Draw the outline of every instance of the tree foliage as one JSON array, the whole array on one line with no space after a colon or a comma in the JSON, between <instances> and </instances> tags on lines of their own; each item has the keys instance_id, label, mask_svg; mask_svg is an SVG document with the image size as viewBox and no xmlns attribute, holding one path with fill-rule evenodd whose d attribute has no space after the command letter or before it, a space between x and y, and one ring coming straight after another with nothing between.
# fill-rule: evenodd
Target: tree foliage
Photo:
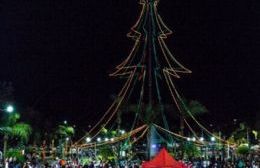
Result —
<instances>
[{"instance_id":1,"label":"tree foliage","mask_svg":"<svg viewBox=\"0 0 260 168\"><path fill-rule=\"evenodd\" d=\"M188 158L200 157L199 156L201 155L200 151L194 143L188 142L190 143L186 143L183 145L183 149L182 149L184 153L184 156Z\"/></svg>"},{"instance_id":2,"label":"tree foliage","mask_svg":"<svg viewBox=\"0 0 260 168\"><path fill-rule=\"evenodd\" d=\"M16 148L10 148L7 152L6 156L9 158L15 158L17 162L22 163L24 163L25 159L25 156L23 155L21 150Z\"/></svg>"},{"instance_id":3,"label":"tree foliage","mask_svg":"<svg viewBox=\"0 0 260 168\"><path fill-rule=\"evenodd\" d=\"M64 125L59 125L56 131L56 132L59 136L63 138L66 137L72 137L74 135L75 131L73 127L72 126Z\"/></svg>"},{"instance_id":4,"label":"tree foliage","mask_svg":"<svg viewBox=\"0 0 260 168\"><path fill-rule=\"evenodd\" d=\"M0 128L0 133L7 136L11 138L18 138L23 142L28 142L31 132L32 134L32 129L30 125L22 122L19 122L20 116L18 113L12 113L14 114L10 114L6 122Z\"/></svg>"},{"instance_id":5,"label":"tree foliage","mask_svg":"<svg viewBox=\"0 0 260 168\"><path fill-rule=\"evenodd\" d=\"M250 149L248 145L249 144L241 144L237 149L237 153L241 155L245 155L249 153Z\"/></svg>"}]
</instances>

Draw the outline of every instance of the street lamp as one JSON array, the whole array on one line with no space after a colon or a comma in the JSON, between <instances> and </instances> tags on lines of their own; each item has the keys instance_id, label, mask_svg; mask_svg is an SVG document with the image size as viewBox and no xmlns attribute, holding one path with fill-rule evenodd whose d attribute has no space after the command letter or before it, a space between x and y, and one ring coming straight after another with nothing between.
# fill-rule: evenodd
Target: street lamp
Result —
<instances>
[{"instance_id":1,"label":"street lamp","mask_svg":"<svg viewBox=\"0 0 260 168\"><path fill-rule=\"evenodd\" d=\"M11 113L14 111L14 107L12 105L8 105L5 110L6 112Z\"/></svg>"},{"instance_id":2,"label":"street lamp","mask_svg":"<svg viewBox=\"0 0 260 168\"><path fill-rule=\"evenodd\" d=\"M216 138L215 137L211 137L211 141L214 142L215 142Z\"/></svg>"},{"instance_id":3,"label":"street lamp","mask_svg":"<svg viewBox=\"0 0 260 168\"><path fill-rule=\"evenodd\" d=\"M101 142L101 138L99 136L97 139L98 142Z\"/></svg>"},{"instance_id":4,"label":"street lamp","mask_svg":"<svg viewBox=\"0 0 260 168\"><path fill-rule=\"evenodd\" d=\"M196 140L196 138L194 137L191 139L194 143Z\"/></svg>"},{"instance_id":5,"label":"street lamp","mask_svg":"<svg viewBox=\"0 0 260 168\"><path fill-rule=\"evenodd\" d=\"M121 135L122 134L125 134L125 130L120 130Z\"/></svg>"},{"instance_id":6,"label":"street lamp","mask_svg":"<svg viewBox=\"0 0 260 168\"><path fill-rule=\"evenodd\" d=\"M86 138L87 143L91 142L91 138L89 137Z\"/></svg>"},{"instance_id":7,"label":"street lamp","mask_svg":"<svg viewBox=\"0 0 260 168\"><path fill-rule=\"evenodd\" d=\"M4 161L5 161L7 146L8 137L5 133L4 136L3 140L4 138L3 150L3 155ZM9 113L13 113L14 111L14 107L11 105L7 105L5 109L0 109L0 111L3 111Z\"/></svg>"},{"instance_id":8,"label":"street lamp","mask_svg":"<svg viewBox=\"0 0 260 168\"><path fill-rule=\"evenodd\" d=\"M202 143L204 141L204 137L200 137L199 141L200 140Z\"/></svg>"},{"instance_id":9,"label":"street lamp","mask_svg":"<svg viewBox=\"0 0 260 168\"><path fill-rule=\"evenodd\" d=\"M14 112L14 107L11 105L7 105L4 109L0 109L0 111L4 111L5 112L10 113Z\"/></svg>"}]
</instances>

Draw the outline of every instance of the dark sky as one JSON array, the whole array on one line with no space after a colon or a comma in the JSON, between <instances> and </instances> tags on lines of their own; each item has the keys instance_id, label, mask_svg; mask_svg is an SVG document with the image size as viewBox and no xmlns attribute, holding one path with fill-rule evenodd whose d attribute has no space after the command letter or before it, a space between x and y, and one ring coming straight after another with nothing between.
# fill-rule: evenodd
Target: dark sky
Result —
<instances>
[{"instance_id":1,"label":"dark sky","mask_svg":"<svg viewBox=\"0 0 260 168\"><path fill-rule=\"evenodd\" d=\"M126 58L134 42L126 38L126 34L135 22L140 12L140 7L136 0L23 0L2 0L0 6L0 81L12 81L15 88L15 96L18 109L22 110L32 106L41 113L52 116L51 121L61 121L65 119L78 125L87 126L89 120L93 121L104 112L111 102L110 95L117 93L122 86L119 80L108 77L109 72L113 71L115 66ZM161 0L159 6L159 12L167 25L175 32L168 38L167 44L178 60L194 72L193 74L184 76L177 83L180 92L189 99L197 99L208 108L212 116L209 120L216 123L221 121L230 122L234 118L253 122L256 114L260 109L260 93L259 89L260 83L260 0L212 0L208 1L200 0L193 1L173 0Z\"/></svg>"}]
</instances>

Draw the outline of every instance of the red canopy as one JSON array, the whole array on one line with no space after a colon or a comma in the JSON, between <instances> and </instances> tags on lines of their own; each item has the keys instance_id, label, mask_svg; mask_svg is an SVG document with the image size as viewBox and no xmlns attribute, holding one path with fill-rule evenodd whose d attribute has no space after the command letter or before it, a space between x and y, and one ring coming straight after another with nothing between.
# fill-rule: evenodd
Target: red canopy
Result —
<instances>
[{"instance_id":1,"label":"red canopy","mask_svg":"<svg viewBox=\"0 0 260 168\"><path fill-rule=\"evenodd\" d=\"M177 161L171 156L170 155L166 150L164 147L151 161L145 162L142 164L142 168L186 168L186 166L184 164Z\"/></svg>"}]
</instances>

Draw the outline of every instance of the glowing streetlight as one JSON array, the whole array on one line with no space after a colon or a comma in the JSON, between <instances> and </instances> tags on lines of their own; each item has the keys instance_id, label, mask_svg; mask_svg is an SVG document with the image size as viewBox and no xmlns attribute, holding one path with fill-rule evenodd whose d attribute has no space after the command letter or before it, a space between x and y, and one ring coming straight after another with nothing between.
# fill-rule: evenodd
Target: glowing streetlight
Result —
<instances>
[{"instance_id":1,"label":"glowing streetlight","mask_svg":"<svg viewBox=\"0 0 260 168\"><path fill-rule=\"evenodd\" d=\"M211 141L213 142L217 139L215 137L211 137Z\"/></svg>"},{"instance_id":2,"label":"glowing streetlight","mask_svg":"<svg viewBox=\"0 0 260 168\"><path fill-rule=\"evenodd\" d=\"M204 137L200 137L199 141L200 140L202 143L204 141Z\"/></svg>"},{"instance_id":3,"label":"glowing streetlight","mask_svg":"<svg viewBox=\"0 0 260 168\"><path fill-rule=\"evenodd\" d=\"M86 140L87 143L91 142L91 138L89 137L87 137Z\"/></svg>"},{"instance_id":4,"label":"glowing streetlight","mask_svg":"<svg viewBox=\"0 0 260 168\"><path fill-rule=\"evenodd\" d=\"M12 105L8 105L3 109L0 108L0 112L1 111L5 112L10 113L14 112L14 107Z\"/></svg>"},{"instance_id":5,"label":"glowing streetlight","mask_svg":"<svg viewBox=\"0 0 260 168\"><path fill-rule=\"evenodd\" d=\"M195 136L194 138L193 136L192 141L195 142L196 140Z\"/></svg>"},{"instance_id":6,"label":"glowing streetlight","mask_svg":"<svg viewBox=\"0 0 260 168\"><path fill-rule=\"evenodd\" d=\"M112 138L109 140L113 142L114 140L114 138Z\"/></svg>"},{"instance_id":7,"label":"glowing streetlight","mask_svg":"<svg viewBox=\"0 0 260 168\"><path fill-rule=\"evenodd\" d=\"M110 140L107 138L105 138L106 143L108 141Z\"/></svg>"},{"instance_id":8,"label":"glowing streetlight","mask_svg":"<svg viewBox=\"0 0 260 168\"><path fill-rule=\"evenodd\" d=\"M12 113L14 111L14 107L11 105L9 105L7 106L5 111L9 113Z\"/></svg>"},{"instance_id":9,"label":"glowing streetlight","mask_svg":"<svg viewBox=\"0 0 260 168\"><path fill-rule=\"evenodd\" d=\"M5 161L7 146L7 136L4 132L4 136L3 140L4 138L3 152L3 157ZM13 113L14 111L14 107L11 105L7 105L5 109L1 109L0 107L0 111L6 112L9 113ZM18 117L18 114L17 115ZM15 116L16 118L16 115Z\"/></svg>"},{"instance_id":10,"label":"glowing streetlight","mask_svg":"<svg viewBox=\"0 0 260 168\"><path fill-rule=\"evenodd\" d=\"M121 130L121 132L120 130L121 134L125 134L125 130Z\"/></svg>"},{"instance_id":11,"label":"glowing streetlight","mask_svg":"<svg viewBox=\"0 0 260 168\"><path fill-rule=\"evenodd\" d=\"M101 142L101 138L99 136L97 139L98 142Z\"/></svg>"}]
</instances>

